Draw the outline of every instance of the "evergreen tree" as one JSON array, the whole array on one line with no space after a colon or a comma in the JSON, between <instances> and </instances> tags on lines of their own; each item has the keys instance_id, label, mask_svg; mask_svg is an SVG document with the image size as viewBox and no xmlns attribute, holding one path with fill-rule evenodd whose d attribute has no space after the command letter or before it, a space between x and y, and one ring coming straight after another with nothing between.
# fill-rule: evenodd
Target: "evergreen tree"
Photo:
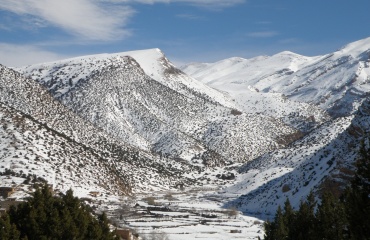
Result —
<instances>
[{"instance_id":1,"label":"evergreen tree","mask_svg":"<svg viewBox=\"0 0 370 240\"><path fill-rule=\"evenodd\" d=\"M315 214L314 214L316 203L313 193L311 192L308 196L306 201L302 201L299 208L298 212L296 213L296 217L294 222L290 229L291 233L292 234L290 235L294 237L293 239L302 240L316 240L314 227L316 223Z\"/></svg>"},{"instance_id":2,"label":"evergreen tree","mask_svg":"<svg viewBox=\"0 0 370 240\"><path fill-rule=\"evenodd\" d=\"M110 231L107 217L104 211L98 218L100 228L102 231L101 239L103 240L107 240L112 239L116 236Z\"/></svg>"},{"instance_id":3,"label":"evergreen tree","mask_svg":"<svg viewBox=\"0 0 370 240\"><path fill-rule=\"evenodd\" d=\"M323 193L321 204L317 205L312 192L308 197L306 201L301 202L298 211L294 211L287 200L284 206L284 212L279 208L276 214L274 221L265 223L265 239L281 240L280 239L298 240L302 239L307 240L314 239L337 240L370 240L370 151L364 142L360 151L359 158L356 164L357 169L353 180L350 187L340 199L335 198L331 193Z\"/></svg>"},{"instance_id":4,"label":"evergreen tree","mask_svg":"<svg viewBox=\"0 0 370 240\"><path fill-rule=\"evenodd\" d=\"M349 223L349 228L352 239L370 239L370 153L369 149L363 141L360 152L360 157L356 163L357 170L353 182L352 180L351 188L346 191L345 197L346 211Z\"/></svg>"},{"instance_id":5,"label":"evergreen tree","mask_svg":"<svg viewBox=\"0 0 370 240\"><path fill-rule=\"evenodd\" d=\"M289 199L287 199L284 204L284 219L285 225L287 229L288 235L287 239L294 239L293 233L291 230L293 226L292 226L295 222L296 213L292 207L290 203Z\"/></svg>"},{"instance_id":6,"label":"evergreen tree","mask_svg":"<svg viewBox=\"0 0 370 240\"><path fill-rule=\"evenodd\" d=\"M272 240L274 239L275 231L275 222L272 222L268 220L264 222L264 228L265 232L264 236L264 240Z\"/></svg>"},{"instance_id":7,"label":"evergreen tree","mask_svg":"<svg viewBox=\"0 0 370 240\"><path fill-rule=\"evenodd\" d=\"M16 240L20 239L20 232L19 232L14 224L11 224L10 219L8 214L6 214L1 217L0 218L0 239L3 239Z\"/></svg>"},{"instance_id":8,"label":"evergreen tree","mask_svg":"<svg viewBox=\"0 0 370 240\"><path fill-rule=\"evenodd\" d=\"M274 239L287 239L288 235L288 229L286 225L285 225L286 223L285 218L279 205L277 212L274 222L275 222L275 230Z\"/></svg>"},{"instance_id":9,"label":"evergreen tree","mask_svg":"<svg viewBox=\"0 0 370 240\"><path fill-rule=\"evenodd\" d=\"M352 182L352 189L357 189L363 193L365 195L370 193L370 148L366 146L365 141L363 141L360 150L360 158L357 160L356 165L357 168L354 180ZM367 140L370 141L370 139Z\"/></svg>"},{"instance_id":10,"label":"evergreen tree","mask_svg":"<svg viewBox=\"0 0 370 240\"><path fill-rule=\"evenodd\" d=\"M0 222L4 226L4 231L7 235L1 236L0 239L8 240L13 239L27 239L31 240L56 239L82 239L110 240L117 239L115 235L110 231L109 227L108 220L105 214L96 218L88 211L86 206L81 203L79 199L73 196L72 190L70 190L62 197L54 197L46 184L42 189L37 189L31 198L26 202L10 209L8 217L8 221ZM14 238L8 236L9 228L9 223L17 231L13 231ZM18 231L18 235L15 235Z\"/></svg>"},{"instance_id":11,"label":"evergreen tree","mask_svg":"<svg viewBox=\"0 0 370 240\"><path fill-rule=\"evenodd\" d=\"M265 231L266 229L265 238L267 240L282 239L286 239L287 235L288 235L288 231L285 225L284 218L281 208L279 206L277 211L273 222L265 222Z\"/></svg>"},{"instance_id":12,"label":"evergreen tree","mask_svg":"<svg viewBox=\"0 0 370 240\"><path fill-rule=\"evenodd\" d=\"M322 201L318 208L316 215L317 221L316 231L320 239L335 240L343 240L347 238L345 231L348 225L346 217L345 212L344 204L336 198L330 193L325 193L322 198Z\"/></svg>"}]
</instances>

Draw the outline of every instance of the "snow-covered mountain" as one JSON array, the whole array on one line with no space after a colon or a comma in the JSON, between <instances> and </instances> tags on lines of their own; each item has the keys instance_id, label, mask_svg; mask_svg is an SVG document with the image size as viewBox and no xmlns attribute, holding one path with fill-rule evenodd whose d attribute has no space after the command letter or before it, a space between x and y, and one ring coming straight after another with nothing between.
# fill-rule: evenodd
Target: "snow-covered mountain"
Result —
<instances>
[{"instance_id":1,"label":"snow-covered mountain","mask_svg":"<svg viewBox=\"0 0 370 240\"><path fill-rule=\"evenodd\" d=\"M25 67L17 70L37 81L46 87L53 96L78 115L106 132L115 138L133 145L143 150L174 158L182 159L196 164L203 163L209 166L219 166L236 161L243 162L250 160L268 151L284 146L299 136L299 132L277 119L261 116L254 113L243 113L236 109L233 101L228 96L193 79L174 67L158 48L140 51L89 56Z\"/></svg>"},{"instance_id":2,"label":"snow-covered mountain","mask_svg":"<svg viewBox=\"0 0 370 240\"><path fill-rule=\"evenodd\" d=\"M312 191L319 196L324 192L329 191L339 197L353 175L355 169L353 164L358 155L362 140L367 137L370 129L370 102L367 98L353 115L344 117L339 117L322 125L288 147L271 152L249 162L239 169L240 173L238 183L224 190L224 195L227 196L231 194L239 197L226 204L229 206L236 206L242 211L255 214L258 213L273 214L279 205L283 205L284 201L289 198L293 206L298 207L301 201Z\"/></svg>"},{"instance_id":3,"label":"snow-covered mountain","mask_svg":"<svg viewBox=\"0 0 370 240\"><path fill-rule=\"evenodd\" d=\"M319 195L323 191L331 191L335 193L344 187L354 170L353 163L357 157L360 141L369 133L369 125L370 59L370 37L350 44L333 53L322 56L306 57L289 52L284 52L271 56L264 56L251 59L233 58L224 60L214 63L194 63L182 67L183 71L212 87L224 92L234 99L238 107L246 112L257 112L278 118L289 124L300 127L286 117L290 115L303 117L312 112L312 119L319 119L319 123L312 127L306 132L304 137L284 148L270 152L247 163L239 169L238 183L224 190L221 195L225 198L232 196L237 198L228 202L226 206L235 206L245 212L272 214L288 197L296 208L302 199L312 190Z\"/></svg>"},{"instance_id":4,"label":"snow-covered mountain","mask_svg":"<svg viewBox=\"0 0 370 240\"><path fill-rule=\"evenodd\" d=\"M312 189L319 195L320 191L338 189L344 185L350 176L357 154L359 143L369 130L370 52L370 37L348 45L336 52L322 56L306 57L289 52L249 59L233 58L213 63L190 64L178 70L159 49L87 56L20 68L16 71L0 66L0 118L3 127L0 131L0 172L6 168L28 174L36 174L53 182L62 189L72 186L85 192L97 189L107 195L157 189L169 189L181 185L205 187L226 186L217 194L213 194L211 198L218 198L229 207L236 207L245 212L272 213L288 196L295 207Z\"/></svg>"},{"instance_id":5,"label":"snow-covered mountain","mask_svg":"<svg viewBox=\"0 0 370 240\"><path fill-rule=\"evenodd\" d=\"M270 94L263 93L276 93L282 95L290 100L314 104L334 116L344 116L355 112L357 108L370 90L370 37L362 40L349 44L336 52L321 56L307 57L288 52L284 52L271 56L258 57L250 59L234 58L223 60L215 63L191 64L181 67L184 72L214 88L227 92L235 99L244 110L250 109L254 97L249 97L250 92L257 92L270 99Z\"/></svg>"},{"instance_id":6,"label":"snow-covered mountain","mask_svg":"<svg viewBox=\"0 0 370 240\"><path fill-rule=\"evenodd\" d=\"M7 169L16 173L36 175L45 179L54 184L55 189L66 190L71 187L85 196L90 191L97 191L111 195L127 194L131 192L158 189L167 189L181 183L186 185L190 182L183 174L193 171L196 167L169 159L159 157L131 146L122 141L118 141L76 115L51 96L46 89L31 79L26 79L19 73L0 65L0 116L1 120L0 169L3 173Z\"/></svg>"}]
</instances>

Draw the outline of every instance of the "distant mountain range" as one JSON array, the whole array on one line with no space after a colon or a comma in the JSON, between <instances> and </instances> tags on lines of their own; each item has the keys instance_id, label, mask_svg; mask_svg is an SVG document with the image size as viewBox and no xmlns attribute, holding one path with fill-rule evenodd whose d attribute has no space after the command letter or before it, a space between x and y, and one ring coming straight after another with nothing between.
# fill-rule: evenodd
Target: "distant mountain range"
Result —
<instances>
[{"instance_id":1,"label":"distant mountain range","mask_svg":"<svg viewBox=\"0 0 370 240\"><path fill-rule=\"evenodd\" d=\"M314 122L319 121L316 126L305 131L305 136L287 147L270 152L249 162L239 169L244 179L228 189L225 194L234 194L242 196L226 205L235 205L240 209L246 212L265 211L271 213L289 197L295 206L312 190L319 194L323 191L331 191L337 194L339 190L343 188L351 177L354 161L357 155L360 142L369 132L370 52L370 37L350 44L335 52L323 56L307 57L288 52L284 52L271 56L263 56L250 59L234 58L224 60L214 63L192 63L180 68L186 73L209 86L224 92L234 99L238 108L246 112L257 112L277 118L300 129L299 125L291 124L286 120L287 116L299 114L303 117L301 111L296 109L307 109L312 115L308 118ZM305 103L309 105L299 105Z\"/></svg>"},{"instance_id":2,"label":"distant mountain range","mask_svg":"<svg viewBox=\"0 0 370 240\"><path fill-rule=\"evenodd\" d=\"M369 129L370 53L370 37L348 45L336 52L324 56L306 57L289 52L283 52L270 57L264 56L251 59L233 58L213 63L192 63L177 69L159 49L87 56L13 69L0 65L0 139L0 172L6 169L27 174L34 174L54 183L56 189L63 191L72 186L82 197L95 189L109 195L128 194L132 192L171 189L181 186L218 187L228 185L217 194L227 206L235 206L246 212L270 213L289 196L295 206L312 190L318 193L327 189L339 189L350 177L360 141ZM234 173L235 178L226 179L220 176Z\"/></svg>"},{"instance_id":3,"label":"distant mountain range","mask_svg":"<svg viewBox=\"0 0 370 240\"><path fill-rule=\"evenodd\" d=\"M181 67L184 72L213 88L225 91L241 105L246 112L251 108L251 101L255 96L255 92L262 94L264 99L273 93L283 94L289 100L313 104L328 112L332 117L345 116L354 113L367 96L370 89L370 71L369 67L370 49L370 37L350 44L335 52L323 56L307 57L289 52L282 52L270 57L264 56L250 59L232 58L213 63L194 63Z\"/></svg>"}]
</instances>

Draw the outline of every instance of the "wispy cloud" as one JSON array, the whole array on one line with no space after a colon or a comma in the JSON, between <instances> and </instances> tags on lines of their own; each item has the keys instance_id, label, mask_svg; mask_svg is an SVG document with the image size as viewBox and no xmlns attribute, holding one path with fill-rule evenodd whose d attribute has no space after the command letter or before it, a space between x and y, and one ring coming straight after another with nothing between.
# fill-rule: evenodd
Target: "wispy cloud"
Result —
<instances>
[{"instance_id":1,"label":"wispy cloud","mask_svg":"<svg viewBox=\"0 0 370 240\"><path fill-rule=\"evenodd\" d=\"M124 27L128 19L133 15L134 11L131 7L123 5L102 4L98 2L89 0L65 0L61 1L47 0L22 0L18 1L10 0L2 0L0 3L0 9L6 10L22 16L26 18L33 19L37 18L39 23L49 24L62 29L67 32L80 38L95 40L112 40L118 38L122 38L128 35L129 31L125 30Z\"/></svg>"},{"instance_id":2,"label":"wispy cloud","mask_svg":"<svg viewBox=\"0 0 370 240\"><path fill-rule=\"evenodd\" d=\"M200 7L219 8L223 8L232 6L246 2L246 0L106 0L104 1L123 2L133 2L149 4L162 3L173 3L177 2L189 4Z\"/></svg>"},{"instance_id":3,"label":"wispy cloud","mask_svg":"<svg viewBox=\"0 0 370 240\"><path fill-rule=\"evenodd\" d=\"M53 53L34 46L28 45L18 45L12 44L0 43L0 64L10 67L18 67L36 63L41 62L56 61L54 60L63 59L69 57L69 56Z\"/></svg>"},{"instance_id":4,"label":"wispy cloud","mask_svg":"<svg viewBox=\"0 0 370 240\"><path fill-rule=\"evenodd\" d=\"M27 22L34 21L33 28L41 27L46 25L50 25L62 29L66 32L84 40L109 41L122 39L132 34L126 27L130 18L136 13L132 5L134 3L151 4L162 3L182 3L200 7L205 7L211 9L228 7L243 3L247 0L63 0L59 1L55 0L0 0L0 10L6 10L25 18ZM195 19L195 16L187 15L182 15L190 19Z\"/></svg>"},{"instance_id":5,"label":"wispy cloud","mask_svg":"<svg viewBox=\"0 0 370 240\"><path fill-rule=\"evenodd\" d=\"M188 3L195 6L202 7L211 8L215 8L219 9L220 8L230 7L235 5L244 3L247 1L243 0L174 0L171 2L181 2Z\"/></svg>"},{"instance_id":6,"label":"wispy cloud","mask_svg":"<svg viewBox=\"0 0 370 240\"><path fill-rule=\"evenodd\" d=\"M0 24L0 30L4 30L9 31L12 29L11 27L5 24Z\"/></svg>"},{"instance_id":7,"label":"wispy cloud","mask_svg":"<svg viewBox=\"0 0 370 240\"><path fill-rule=\"evenodd\" d=\"M140 4L170 4L179 3L202 8L207 10L222 9L244 3L248 0L58 0L0 0L0 12L5 13L2 17L4 22L0 23L0 31L7 31L16 32L20 30L35 31L46 27L61 31L45 31L51 35L42 35L42 40L28 45L22 44L18 45L11 43L0 43L0 63L9 66L20 66L39 62L52 61L69 57L45 50L55 46L83 44L82 45L101 43L105 44L108 42L124 39L132 34L128 26L129 22L136 13L136 7ZM190 14L179 14L178 17L195 20L204 17Z\"/></svg>"},{"instance_id":8,"label":"wispy cloud","mask_svg":"<svg viewBox=\"0 0 370 240\"><path fill-rule=\"evenodd\" d=\"M273 37L279 34L277 31L260 31L258 32L252 32L247 34L248 37L261 38L266 38Z\"/></svg>"}]
</instances>

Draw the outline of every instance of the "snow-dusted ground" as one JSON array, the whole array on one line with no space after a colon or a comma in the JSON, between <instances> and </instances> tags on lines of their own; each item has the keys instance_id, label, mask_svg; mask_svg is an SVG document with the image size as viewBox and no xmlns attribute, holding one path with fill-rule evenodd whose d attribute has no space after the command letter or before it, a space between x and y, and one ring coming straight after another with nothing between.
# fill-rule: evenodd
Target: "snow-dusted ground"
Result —
<instances>
[{"instance_id":1,"label":"snow-dusted ground","mask_svg":"<svg viewBox=\"0 0 370 240\"><path fill-rule=\"evenodd\" d=\"M204 239L213 240L220 239L256 239L263 236L263 221L257 218L245 216L233 209L223 209L221 203L204 196L213 191L201 191L194 189L186 189L182 192L155 192L149 195L137 195L135 199L130 201L127 206L127 200L121 205L99 206L99 211L105 211L114 223L121 228L128 228L133 230L143 236L150 236L164 234L171 240ZM144 200L149 196L155 198L155 206L149 204ZM171 200L165 197L171 195ZM156 207L158 210L151 210Z\"/></svg>"}]
</instances>

